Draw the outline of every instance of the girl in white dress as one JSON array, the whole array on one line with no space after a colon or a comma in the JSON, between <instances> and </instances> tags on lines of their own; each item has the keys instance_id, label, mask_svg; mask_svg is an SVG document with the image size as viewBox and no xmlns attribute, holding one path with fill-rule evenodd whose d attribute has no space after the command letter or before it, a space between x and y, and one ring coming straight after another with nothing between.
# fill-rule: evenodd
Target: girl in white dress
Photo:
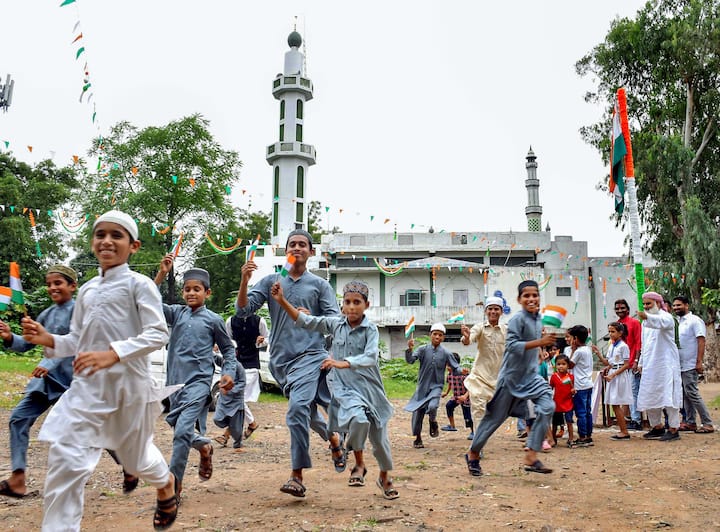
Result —
<instances>
[{"instance_id":1,"label":"girl in white dress","mask_svg":"<svg viewBox=\"0 0 720 532\"><path fill-rule=\"evenodd\" d=\"M623 405L629 405L633 399L632 392L632 386L629 368L630 353L629 348L622 338L625 331L623 324L616 322L608 324L608 330L610 338L610 346L608 350L607 357L603 357L601 352L596 351L600 360L606 367L603 372L603 378L606 382L604 404L612 405L620 433L610 437L614 440L629 440L630 436L627 429L624 413Z\"/></svg>"}]
</instances>

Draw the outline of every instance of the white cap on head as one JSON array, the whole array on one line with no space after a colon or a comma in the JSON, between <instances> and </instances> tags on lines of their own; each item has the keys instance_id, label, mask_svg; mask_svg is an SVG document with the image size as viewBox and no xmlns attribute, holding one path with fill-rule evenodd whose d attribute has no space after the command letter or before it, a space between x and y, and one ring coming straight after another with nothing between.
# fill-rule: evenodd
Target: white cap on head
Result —
<instances>
[{"instance_id":1,"label":"white cap on head","mask_svg":"<svg viewBox=\"0 0 720 532\"><path fill-rule=\"evenodd\" d=\"M138 240L138 228L136 223L130 215L118 210L112 210L103 214L96 219L93 225L93 231L97 225L102 222L108 222L115 223L125 228L133 240Z\"/></svg>"},{"instance_id":2,"label":"white cap on head","mask_svg":"<svg viewBox=\"0 0 720 532\"><path fill-rule=\"evenodd\" d=\"M432 325L430 330L431 334L434 331L439 331L443 333L444 334L446 333L446 329L444 325L443 324L438 322Z\"/></svg>"},{"instance_id":3,"label":"white cap on head","mask_svg":"<svg viewBox=\"0 0 720 532\"><path fill-rule=\"evenodd\" d=\"M503 299L499 297L495 296L490 296L486 299L485 304L486 309L489 305L494 305L499 306L502 310L503 306Z\"/></svg>"}]
</instances>

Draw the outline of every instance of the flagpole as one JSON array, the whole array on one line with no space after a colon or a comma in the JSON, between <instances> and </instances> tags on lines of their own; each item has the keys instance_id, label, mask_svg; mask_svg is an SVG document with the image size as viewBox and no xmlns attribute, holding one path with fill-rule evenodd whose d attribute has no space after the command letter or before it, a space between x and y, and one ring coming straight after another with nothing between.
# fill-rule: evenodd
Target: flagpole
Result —
<instances>
[{"instance_id":1,"label":"flagpole","mask_svg":"<svg viewBox=\"0 0 720 532\"><path fill-rule=\"evenodd\" d=\"M636 186L634 176L634 165L627 109L627 100L625 88L620 87L617 92L617 97L619 109L621 127L627 150L625 157L625 182L628 194L628 211L630 226L630 233L632 244L632 251L635 273L637 301L639 310L643 309L642 297L645 290L645 284L642 251L640 236L640 224Z\"/></svg>"}]
</instances>

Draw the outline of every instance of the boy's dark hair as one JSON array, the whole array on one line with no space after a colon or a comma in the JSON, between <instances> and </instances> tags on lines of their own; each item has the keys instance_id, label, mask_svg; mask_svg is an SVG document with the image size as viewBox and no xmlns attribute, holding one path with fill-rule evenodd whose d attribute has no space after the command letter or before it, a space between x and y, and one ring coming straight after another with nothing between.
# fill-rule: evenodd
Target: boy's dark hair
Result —
<instances>
[{"instance_id":1,"label":"boy's dark hair","mask_svg":"<svg viewBox=\"0 0 720 532\"><path fill-rule=\"evenodd\" d=\"M556 365L558 361L562 361L564 360L569 366L570 361L569 357L567 355L563 354L560 354L555 357L555 363Z\"/></svg>"},{"instance_id":2,"label":"boy's dark hair","mask_svg":"<svg viewBox=\"0 0 720 532\"><path fill-rule=\"evenodd\" d=\"M677 300L686 305L689 305L690 301L689 300L686 296L682 295L678 295L673 298L673 302Z\"/></svg>"},{"instance_id":3,"label":"boy's dark hair","mask_svg":"<svg viewBox=\"0 0 720 532\"><path fill-rule=\"evenodd\" d=\"M520 297L521 296L524 289L529 287L533 287L539 290L539 286L537 282L533 280L526 280L521 282L518 286L518 297Z\"/></svg>"},{"instance_id":4,"label":"boy's dark hair","mask_svg":"<svg viewBox=\"0 0 720 532\"><path fill-rule=\"evenodd\" d=\"M608 324L608 327L612 327L619 332L620 332L622 338L625 338L627 335L627 331L625 327L622 323L618 322L612 322Z\"/></svg>"},{"instance_id":5,"label":"boy's dark hair","mask_svg":"<svg viewBox=\"0 0 720 532\"><path fill-rule=\"evenodd\" d=\"M292 236L303 236L307 239L310 251L313 249L313 243L311 234L307 231L303 229L295 229L289 233L286 241L285 250L288 247L289 241Z\"/></svg>"},{"instance_id":6,"label":"boy's dark hair","mask_svg":"<svg viewBox=\"0 0 720 532\"><path fill-rule=\"evenodd\" d=\"M567 330L570 335L578 340L583 344L587 341L589 334L587 327L580 325L576 325Z\"/></svg>"}]
</instances>

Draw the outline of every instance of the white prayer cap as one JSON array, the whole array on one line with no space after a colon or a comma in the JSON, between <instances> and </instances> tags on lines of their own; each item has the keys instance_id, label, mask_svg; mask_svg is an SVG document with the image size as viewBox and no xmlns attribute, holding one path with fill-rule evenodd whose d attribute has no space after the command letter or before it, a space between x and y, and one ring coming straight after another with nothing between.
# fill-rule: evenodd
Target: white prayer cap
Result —
<instances>
[{"instance_id":1,"label":"white prayer cap","mask_svg":"<svg viewBox=\"0 0 720 532\"><path fill-rule=\"evenodd\" d=\"M485 309L489 306L494 305L498 306L502 309L504 305L503 299L499 297L495 296L490 296L486 299L485 304Z\"/></svg>"},{"instance_id":2,"label":"white prayer cap","mask_svg":"<svg viewBox=\"0 0 720 532\"><path fill-rule=\"evenodd\" d=\"M434 331L439 331L443 333L444 334L446 333L446 329L444 325L443 324L438 322L432 325L430 330L431 334Z\"/></svg>"},{"instance_id":3,"label":"white prayer cap","mask_svg":"<svg viewBox=\"0 0 720 532\"><path fill-rule=\"evenodd\" d=\"M108 222L115 223L125 228L133 240L138 240L138 228L136 223L130 215L118 210L112 210L103 214L96 219L93 226L93 231L97 225L102 222Z\"/></svg>"}]
</instances>

